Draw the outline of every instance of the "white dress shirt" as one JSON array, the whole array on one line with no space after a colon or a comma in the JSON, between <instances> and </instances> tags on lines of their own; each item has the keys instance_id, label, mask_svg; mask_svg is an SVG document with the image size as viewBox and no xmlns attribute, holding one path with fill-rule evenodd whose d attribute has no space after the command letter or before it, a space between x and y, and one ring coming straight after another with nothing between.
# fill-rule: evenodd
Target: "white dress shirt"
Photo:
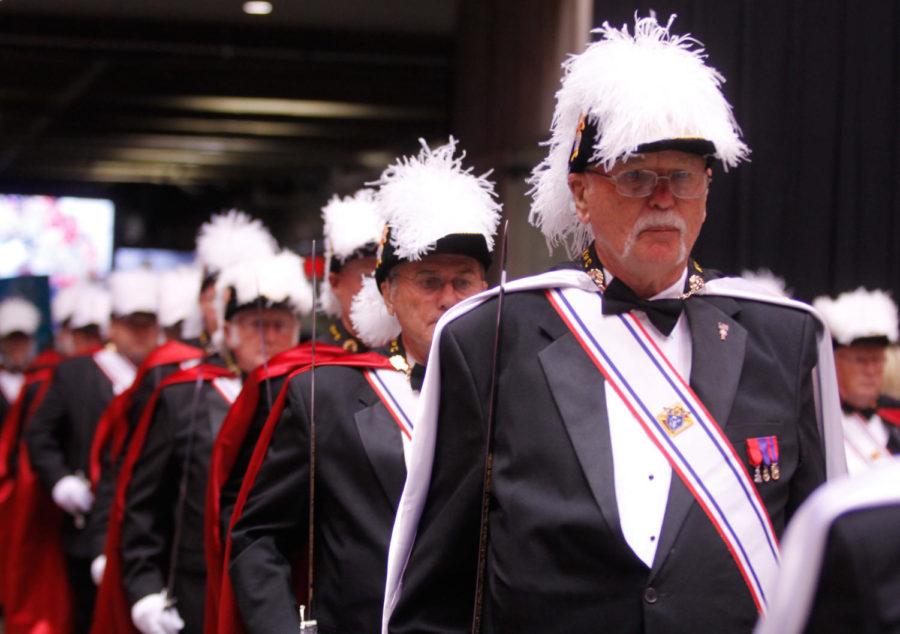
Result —
<instances>
[{"instance_id":1,"label":"white dress shirt","mask_svg":"<svg viewBox=\"0 0 900 634\"><path fill-rule=\"evenodd\" d=\"M882 463L891 456L886 446L889 439L889 433L885 423L876 413L866 420L860 414L843 412L842 417L848 474L853 475L867 470L875 463Z\"/></svg>"},{"instance_id":2,"label":"white dress shirt","mask_svg":"<svg viewBox=\"0 0 900 634\"><path fill-rule=\"evenodd\" d=\"M672 474L672 470L666 458L653 443L610 385L604 383L614 468L614 484L621 527L626 541L635 553L648 567L652 567L663 522ZM686 315L682 312L670 336L665 336L656 329L642 310L633 312L674 367L688 383L690 377L692 344ZM682 293L687 274L686 270L676 283L650 299L678 298ZM607 270L606 275L607 283L613 279Z\"/></svg>"}]
</instances>

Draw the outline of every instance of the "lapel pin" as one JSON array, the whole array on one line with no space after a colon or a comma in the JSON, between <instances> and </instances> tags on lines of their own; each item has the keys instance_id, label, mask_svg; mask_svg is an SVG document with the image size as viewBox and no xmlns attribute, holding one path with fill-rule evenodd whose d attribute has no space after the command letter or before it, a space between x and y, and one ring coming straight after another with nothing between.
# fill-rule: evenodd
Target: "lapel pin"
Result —
<instances>
[{"instance_id":1,"label":"lapel pin","mask_svg":"<svg viewBox=\"0 0 900 634\"><path fill-rule=\"evenodd\" d=\"M718 324L718 330L719 336L721 341L725 341L728 335L729 331L729 325L720 321Z\"/></svg>"}]
</instances>

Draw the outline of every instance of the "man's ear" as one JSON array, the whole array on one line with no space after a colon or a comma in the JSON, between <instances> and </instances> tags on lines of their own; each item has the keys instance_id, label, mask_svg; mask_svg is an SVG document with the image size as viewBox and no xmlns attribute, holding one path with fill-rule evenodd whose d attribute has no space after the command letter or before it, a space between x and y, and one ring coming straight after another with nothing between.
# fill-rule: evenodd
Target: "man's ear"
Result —
<instances>
[{"instance_id":1,"label":"man's ear","mask_svg":"<svg viewBox=\"0 0 900 634\"><path fill-rule=\"evenodd\" d=\"M379 286L387 311L390 316L395 316L395 313L393 305L391 289L391 283L389 279L385 279Z\"/></svg>"},{"instance_id":2,"label":"man's ear","mask_svg":"<svg viewBox=\"0 0 900 634\"><path fill-rule=\"evenodd\" d=\"M586 176L582 173L572 173L568 175L568 184L579 221L585 224L589 223L590 218L585 197L586 187Z\"/></svg>"}]
</instances>

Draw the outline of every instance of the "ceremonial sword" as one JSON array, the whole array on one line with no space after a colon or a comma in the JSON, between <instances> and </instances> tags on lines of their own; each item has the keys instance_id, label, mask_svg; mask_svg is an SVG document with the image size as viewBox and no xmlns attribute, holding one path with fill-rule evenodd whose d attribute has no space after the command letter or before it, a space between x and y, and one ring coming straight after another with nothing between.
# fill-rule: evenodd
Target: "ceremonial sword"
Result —
<instances>
[{"instance_id":1,"label":"ceremonial sword","mask_svg":"<svg viewBox=\"0 0 900 634\"><path fill-rule=\"evenodd\" d=\"M312 240L312 296L313 302L310 359L309 436L309 485L307 569L307 590L306 605L299 605L299 631L308 634L318 634L317 622L313 620L306 620L306 608L312 613L312 603L314 591L315 517L315 478L316 460L315 389L315 370L317 323L317 302L318 292L316 269L316 241Z\"/></svg>"},{"instance_id":2,"label":"ceremonial sword","mask_svg":"<svg viewBox=\"0 0 900 634\"><path fill-rule=\"evenodd\" d=\"M498 383L498 365L501 331L501 323L505 293L507 272L508 219L505 219L501 227L500 244L500 280L497 301L494 335L491 357L491 375L486 424L486 442L483 485L479 531L478 557L476 571L475 596L471 630L471 634L479 634L482 626L483 604L485 589L486 562L489 539L489 519L493 462L494 430Z\"/></svg>"}]
</instances>

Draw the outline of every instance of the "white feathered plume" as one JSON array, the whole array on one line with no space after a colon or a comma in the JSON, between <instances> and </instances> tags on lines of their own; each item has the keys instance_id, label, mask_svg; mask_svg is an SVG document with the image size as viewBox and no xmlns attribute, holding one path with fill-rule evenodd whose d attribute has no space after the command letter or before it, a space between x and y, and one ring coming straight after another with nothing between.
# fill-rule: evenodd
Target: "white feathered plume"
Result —
<instances>
[{"instance_id":1,"label":"white feathered plume","mask_svg":"<svg viewBox=\"0 0 900 634\"><path fill-rule=\"evenodd\" d=\"M299 314L308 314L312 308L312 287L303 272L303 258L289 251L285 250L274 256L238 263L222 271L217 282L217 294L223 297L230 288L234 290L237 306L243 306L255 303L260 298L267 303L289 305L292 310ZM224 314L220 320L224 322Z\"/></svg>"},{"instance_id":2,"label":"white feathered plume","mask_svg":"<svg viewBox=\"0 0 900 634\"><path fill-rule=\"evenodd\" d=\"M567 181L569 163L580 119L584 114L597 124L598 137L590 163L599 163L608 169L616 162L632 156L640 145L657 141L684 138L700 138L715 144L716 156L727 170L747 158L750 149L740 140L740 130L720 89L724 77L705 63L706 55L699 42L688 35L672 35L669 30L675 15L662 27L652 12L649 17L635 19L634 36L625 25L620 31L605 23L593 32L601 36L600 41L590 44L583 53L570 57L563 65L564 73L551 126L548 157L534 169L529 181L533 200L529 221L542 231L550 248L563 243L572 258L592 240L591 227L577 221Z\"/></svg>"},{"instance_id":3,"label":"white feathered plume","mask_svg":"<svg viewBox=\"0 0 900 634\"><path fill-rule=\"evenodd\" d=\"M0 301L0 337L4 337L13 333L18 332L31 336L35 334L41 322L41 313L34 304L22 297L14 296Z\"/></svg>"},{"instance_id":4,"label":"white feathered plume","mask_svg":"<svg viewBox=\"0 0 900 634\"><path fill-rule=\"evenodd\" d=\"M333 196L321 211L324 225L325 265L326 274L320 288L320 304L324 313L333 318L340 318L342 310L340 303L332 291L327 275L333 258L343 263L358 250L369 244L378 244L382 236L384 221L375 204L375 191L364 187L353 195L344 197Z\"/></svg>"},{"instance_id":5,"label":"white feathered plume","mask_svg":"<svg viewBox=\"0 0 900 634\"><path fill-rule=\"evenodd\" d=\"M785 280L766 268L762 268L755 271L745 270L741 273L741 277L755 286L759 291L780 297L789 298L793 296L792 290L787 288Z\"/></svg>"},{"instance_id":6,"label":"white feathered plume","mask_svg":"<svg viewBox=\"0 0 900 634\"><path fill-rule=\"evenodd\" d=\"M159 277L160 294L159 299L159 311L158 316L160 325L167 328L174 326L181 321L187 321L198 322L200 316L199 297L202 279L202 271L196 266L181 266L162 272Z\"/></svg>"},{"instance_id":7,"label":"white feathered plume","mask_svg":"<svg viewBox=\"0 0 900 634\"><path fill-rule=\"evenodd\" d=\"M350 318L358 337L369 347L378 347L386 345L393 339L400 335L401 330L399 321L388 313L384 300L376 285L374 277L369 276L364 279L361 290L357 293L352 302Z\"/></svg>"},{"instance_id":8,"label":"white feathered plume","mask_svg":"<svg viewBox=\"0 0 900 634\"><path fill-rule=\"evenodd\" d=\"M480 234L484 237L489 251L493 250L494 234L499 223L502 206L496 199L493 183L487 179L490 171L480 176L473 175L471 168L463 169L462 164L466 152L454 157L457 141L451 136L448 143L432 150L423 139L418 139L422 147L417 156L400 158L385 170L373 185L379 186L376 198L378 208L391 230L390 241L400 259L410 261L418 260L432 248L437 240L451 234Z\"/></svg>"},{"instance_id":9,"label":"white feathered plume","mask_svg":"<svg viewBox=\"0 0 900 634\"><path fill-rule=\"evenodd\" d=\"M69 325L73 330L92 326L98 327L103 335L107 333L112 307L111 293L98 283L85 283L77 287L77 293L74 307Z\"/></svg>"},{"instance_id":10,"label":"white feathered plume","mask_svg":"<svg viewBox=\"0 0 900 634\"><path fill-rule=\"evenodd\" d=\"M159 278L158 274L148 269L138 268L138 269L114 271L109 277L108 281L112 302L112 311L114 315L123 316L138 312L143 312L159 315Z\"/></svg>"},{"instance_id":11,"label":"white feathered plume","mask_svg":"<svg viewBox=\"0 0 900 634\"><path fill-rule=\"evenodd\" d=\"M898 314L896 305L888 293L880 290L869 291L861 287L853 291L843 293L833 299L824 295L813 300L813 306L822 316L831 332L833 339L842 345L850 345L854 340L871 337L886 337L892 344L898 340Z\"/></svg>"},{"instance_id":12,"label":"white feathered plume","mask_svg":"<svg viewBox=\"0 0 900 634\"><path fill-rule=\"evenodd\" d=\"M241 261L260 259L274 255L278 249L276 241L260 220L251 218L248 214L237 210L230 211L213 215L210 220L202 225L197 235L196 242L197 260L207 273L216 273Z\"/></svg>"},{"instance_id":13,"label":"white feathered plume","mask_svg":"<svg viewBox=\"0 0 900 634\"><path fill-rule=\"evenodd\" d=\"M77 296L80 288L82 288L86 282L80 282L58 289L55 293L51 301L51 317L54 324L61 324L72 317L77 301Z\"/></svg>"}]
</instances>

